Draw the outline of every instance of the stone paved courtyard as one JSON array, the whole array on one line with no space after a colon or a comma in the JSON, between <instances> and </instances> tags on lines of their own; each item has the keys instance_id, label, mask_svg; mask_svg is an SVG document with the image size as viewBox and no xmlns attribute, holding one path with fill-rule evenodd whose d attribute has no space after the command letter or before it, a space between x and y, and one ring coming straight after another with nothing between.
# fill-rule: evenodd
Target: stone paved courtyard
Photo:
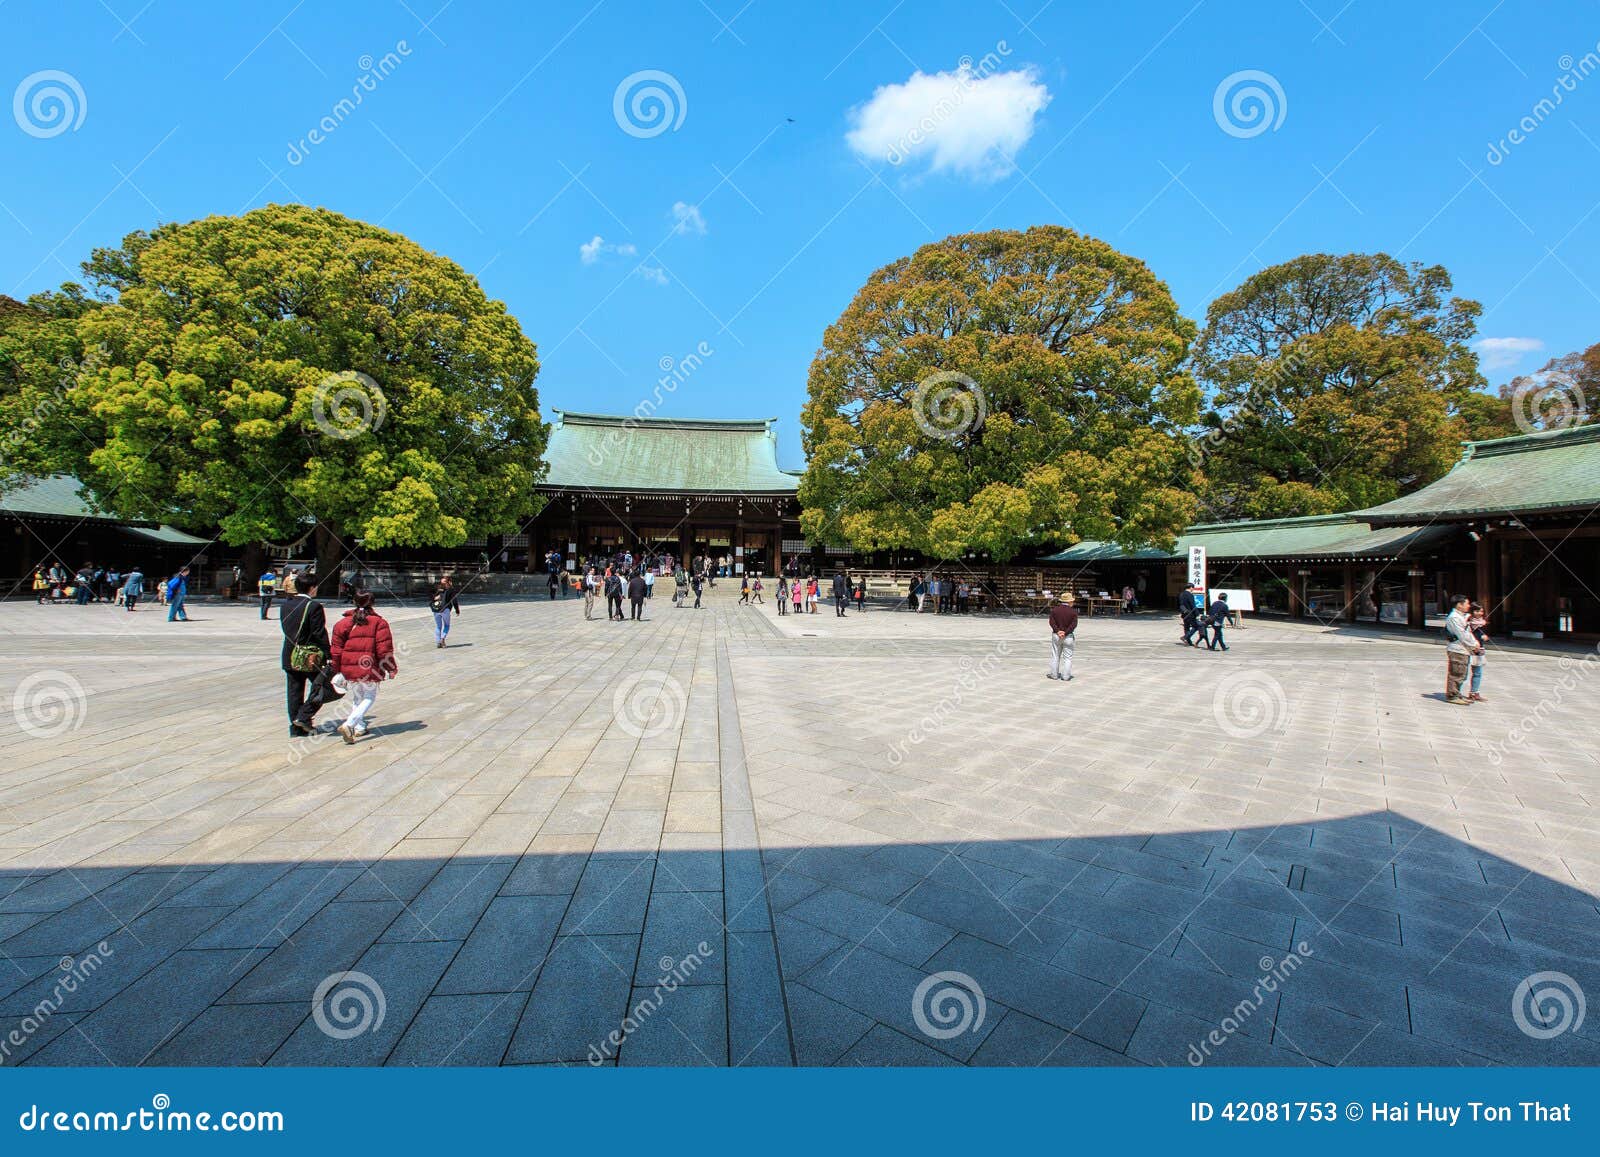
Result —
<instances>
[{"instance_id":1,"label":"stone paved courtyard","mask_svg":"<svg viewBox=\"0 0 1600 1157\"><path fill-rule=\"evenodd\" d=\"M1043 620L894 613L777 618L769 607L739 607L725 582L698 612L655 599L645 623L584 622L579 601L468 604L446 650L435 650L425 609L385 609L402 644L401 678L380 693L372 736L359 744L287 738L276 626L246 606L195 605L191 624L168 624L159 610L0 605L6 655L0 771L0 1064L284 1064L1592 1064L1600 1062L1600 1017L1574 1024L1551 993L1600 992L1600 778L1594 718L1600 668L1578 652L1499 650L1490 661L1484 703L1464 710L1441 703L1443 652L1437 640L1268 622L1231 633L1229 654L1184 650L1170 618L1085 619L1072 684L1046 681Z\"/></svg>"}]
</instances>

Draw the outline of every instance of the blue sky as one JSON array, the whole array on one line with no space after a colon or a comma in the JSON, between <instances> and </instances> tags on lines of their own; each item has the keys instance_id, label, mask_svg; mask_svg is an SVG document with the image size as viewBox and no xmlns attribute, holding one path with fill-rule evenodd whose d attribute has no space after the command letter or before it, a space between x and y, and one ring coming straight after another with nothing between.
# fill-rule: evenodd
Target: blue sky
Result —
<instances>
[{"instance_id":1,"label":"blue sky","mask_svg":"<svg viewBox=\"0 0 1600 1157\"><path fill-rule=\"evenodd\" d=\"M1307 251L1382 251L1448 267L1460 294L1480 301L1489 376L1496 383L1600 338L1600 3L1304 1L1116 4L1034 0L793 4L770 0L521 4L431 0L226 4L155 0L0 0L0 96L12 96L11 117L0 117L0 292L20 297L66 281L91 249L141 227L299 199L384 225L458 261L510 308L540 347L542 407L630 413L669 365L700 348L711 351L659 411L680 416L778 416L783 464L800 465L798 418L808 366L823 333L873 269L951 232L1061 222L1145 259L1191 317L1258 268Z\"/></svg>"}]
</instances>

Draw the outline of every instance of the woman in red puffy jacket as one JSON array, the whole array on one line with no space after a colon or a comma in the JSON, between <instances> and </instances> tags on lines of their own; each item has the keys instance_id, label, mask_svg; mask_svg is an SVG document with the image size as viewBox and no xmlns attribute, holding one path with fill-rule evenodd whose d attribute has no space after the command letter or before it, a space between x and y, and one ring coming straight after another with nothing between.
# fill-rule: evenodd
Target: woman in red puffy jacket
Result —
<instances>
[{"instance_id":1,"label":"woman in red puffy jacket","mask_svg":"<svg viewBox=\"0 0 1600 1157\"><path fill-rule=\"evenodd\" d=\"M391 630L386 620L373 610L373 594L367 589L358 589L353 596L353 606L335 625L331 635L330 665L334 676L342 675L347 683L346 701L349 705L349 714L337 730L347 744L353 744L358 736L366 734L365 716L375 701L379 684L383 679L395 677L398 673Z\"/></svg>"}]
</instances>

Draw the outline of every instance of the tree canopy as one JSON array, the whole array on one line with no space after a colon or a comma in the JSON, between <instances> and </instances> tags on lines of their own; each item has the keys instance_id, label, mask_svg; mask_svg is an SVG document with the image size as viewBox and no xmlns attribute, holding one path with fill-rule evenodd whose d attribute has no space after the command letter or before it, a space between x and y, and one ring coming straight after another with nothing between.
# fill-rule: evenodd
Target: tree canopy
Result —
<instances>
[{"instance_id":1,"label":"tree canopy","mask_svg":"<svg viewBox=\"0 0 1600 1157\"><path fill-rule=\"evenodd\" d=\"M1171 542L1193 515L1182 429L1196 420L1199 391L1183 367L1195 326L1181 315L1168 289L1143 263L1098 240L1055 225L952 236L875 271L826 335L810 369L802 424L808 467L800 487L803 531L814 540L845 541L859 549L913 548L940 559L985 550L1003 561L1028 544L1068 544L1086 536L1132 545Z\"/></svg>"},{"instance_id":2,"label":"tree canopy","mask_svg":"<svg viewBox=\"0 0 1600 1157\"><path fill-rule=\"evenodd\" d=\"M8 453L8 472L74 474L98 506L124 517L156 519L195 530L216 527L227 544L296 540L314 526L321 573L359 538L368 546L453 546L474 535L512 531L539 508L534 489L548 432L537 409L537 352L515 320L458 265L396 234L320 209L275 204L237 217L216 217L129 234L118 248L96 250L84 266L90 289L71 284L0 316L0 419L36 427Z\"/></svg>"},{"instance_id":3,"label":"tree canopy","mask_svg":"<svg viewBox=\"0 0 1600 1157\"><path fill-rule=\"evenodd\" d=\"M1203 466L1206 513L1217 518L1272 517L1326 513L1377 504L1436 479L1458 459L1461 440L1507 432L1506 406L1485 392L1471 342L1480 308L1475 302L1448 296L1452 283L1443 267L1406 264L1381 254L1311 254L1263 270L1212 303L1196 347L1195 365L1210 395L1195 453Z\"/></svg>"},{"instance_id":4,"label":"tree canopy","mask_svg":"<svg viewBox=\"0 0 1600 1157\"><path fill-rule=\"evenodd\" d=\"M1600 342L1584 350L1552 358L1537 372L1515 377L1498 391L1510 410L1512 423L1523 432L1541 432L1586 424L1600 417Z\"/></svg>"}]
</instances>

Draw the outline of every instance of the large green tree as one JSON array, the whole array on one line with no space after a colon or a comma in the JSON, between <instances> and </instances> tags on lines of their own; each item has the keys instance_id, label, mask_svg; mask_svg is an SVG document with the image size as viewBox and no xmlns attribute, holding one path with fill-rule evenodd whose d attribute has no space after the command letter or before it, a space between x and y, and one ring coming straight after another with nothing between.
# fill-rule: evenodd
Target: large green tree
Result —
<instances>
[{"instance_id":1,"label":"large green tree","mask_svg":"<svg viewBox=\"0 0 1600 1157\"><path fill-rule=\"evenodd\" d=\"M803 425L808 467L800 488L803 530L813 540L843 540L860 549L912 548L942 559L981 549L1005 560L1028 544L1067 544L1087 536L1133 545L1170 542L1193 514L1181 428L1196 420L1199 391L1183 367L1195 327L1181 315L1167 287L1141 262L1094 238L1057 226L951 236L876 271L827 333L810 369Z\"/></svg>"},{"instance_id":2,"label":"large green tree","mask_svg":"<svg viewBox=\"0 0 1600 1157\"><path fill-rule=\"evenodd\" d=\"M1206 513L1213 517L1272 517L1326 513L1380 503L1438 478L1458 458L1462 439L1501 432L1506 407L1486 392L1470 343L1480 308L1475 302L1449 296L1452 280L1442 267L1403 263L1385 254L1311 254L1263 270L1211 304L1194 361L1210 397L1195 451L1203 466Z\"/></svg>"},{"instance_id":3,"label":"large green tree","mask_svg":"<svg viewBox=\"0 0 1600 1157\"><path fill-rule=\"evenodd\" d=\"M13 470L75 473L98 505L126 517L153 518L196 529L216 527L227 544L294 540L313 530L320 573L328 573L357 539L371 546L457 546L470 536L511 531L533 514L547 431L536 406L537 353L518 325L460 266L398 235L324 210L288 205L134 233L85 262L89 291L74 285L30 300L35 312L0 326L0 409L6 419L35 415L39 430L13 456Z\"/></svg>"}]
</instances>

